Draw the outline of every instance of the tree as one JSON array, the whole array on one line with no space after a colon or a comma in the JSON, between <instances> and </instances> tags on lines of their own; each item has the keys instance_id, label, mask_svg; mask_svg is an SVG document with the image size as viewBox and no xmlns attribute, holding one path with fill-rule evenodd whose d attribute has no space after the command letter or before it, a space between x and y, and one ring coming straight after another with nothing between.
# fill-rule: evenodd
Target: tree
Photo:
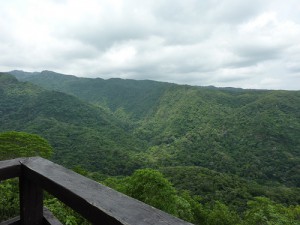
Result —
<instances>
[{"instance_id":1,"label":"tree","mask_svg":"<svg viewBox=\"0 0 300 225\"><path fill-rule=\"evenodd\" d=\"M150 169L142 169L138 170L130 177L127 188L126 193L132 197L142 201L148 204L167 212L172 214L176 214L176 190L168 180L158 171Z\"/></svg>"},{"instance_id":2,"label":"tree","mask_svg":"<svg viewBox=\"0 0 300 225\"><path fill-rule=\"evenodd\" d=\"M297 222L296 214L296 210L294 211L290 210L282 205L276 203L265 197L255 197L254 200L248 202L248 209L245 213L245 219L244 224L249 225L255 224L258 225L262 225L266 224L271 225L295 225L299 224L299 219Z\"/></svg>"},{"instance_id":3,"label":"tree","mask_svg":"<svg viewBox=\"0 0 300 225\"><path fill-rule=\"evenodd\" d=\"M48 141L37 135L23 132L10 131L6 132L0 133L0 160L10 159L15 158L21 157L40 156L45 158L49 158L52 154L53 150Z\"/></svg>"},{"instance_id":4,"label":"tree","mask_svg":"<svg viewBox=\"0 0 300 225\"><path fill-rule=\"evenodd\" d=\"M204 220L205 215L204 214L203 206L199 202L201 197L195 196L191 196L188 191L183 191L180 193L178 193L171 183L158 171L151 169L139 169L131 176L123 178L110 178L106 179L103 183L108 186L114 189L124 193L130 196L146 203L171 214L184 220L191 222L195 224L201 224Z\"/></svg>"},{"instance_id":5,"label":"tree","mask_svg":"<svg viewBox=\"0 0 300 225\"><path fill-rule=\"evenodd\" d=\"M52 148L46 140L41 137L37 135L20 132L10 131L12 132L6 132L0 133L0 160L3 160L21 157L39 156L47 158L51 156L52 152ZM18 180L14 179L5 181L0 184L0 221L2 221L17 215L19 210L19 194L18 188L17 181Z\"/></svg>"},{"instance_id":6,"label":"tree","mask_svg":"<svg viewBox=\"0 0 300 225\"><path fill-rule=\"evenodd\" d=\"M15 216L19 214L19 191L16 178L12 180L8 180L1 182L0 187L0 222L6 220Z\"/></svg>"},{"instance_id":7,"label":"tree","mask_svg":"<svg viewBox=\"0 0 300 225\"><path fill-rule=\"evenodd\" d=\"M240 219L236 212L232 211L224 204L218 201L216 201L213 206L212 209L213 210L208 211L207 220L208 221L206 221L208 225L229 225L238 224L240 221Z\"/></svg>"}]
</instances>

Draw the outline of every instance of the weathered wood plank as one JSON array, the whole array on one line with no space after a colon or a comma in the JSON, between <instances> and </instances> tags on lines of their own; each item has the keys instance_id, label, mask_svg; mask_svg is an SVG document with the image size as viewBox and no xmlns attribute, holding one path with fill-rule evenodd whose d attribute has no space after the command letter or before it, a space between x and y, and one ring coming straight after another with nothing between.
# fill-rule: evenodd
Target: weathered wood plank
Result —
<instances>
[{"instance_id":1,"label":"weathered wood plank","mask_svg":"<svg viewBox=\"0 0 300 225\"><path fill-rule=\"evenodd\" d=\"M28 180L28 175L24 169L25 168L21 168L21 174L19 179L20 193L20 220L22 225L41 225L43 220L43 191L41 187L36 183L29 179Z\"/></svg>"},{"instance_id":2,"label":"weathered wood plank","mask_svg":"<svg viewBox=\"0 0 300 225\"><path fill-rule=\"evenodd\" d=\"M82 215L94 224L117 225L181 225L186 225L190 224L141 202L136 200L80 175L63 167L41 158L37 157L22 161L22 170L26 171L26 179L28 179L39 184L43 188Z\"/></svg>"},{"instance_id":3,"label":"weathered wood plank","mask_svg":"<svg viewBox=\"0 0 300 225\"><path fill-rule=\"evenodd\" d=\"M2 161L0 161L0 181L3 180L12 178L17 177L20 175L21 161L25 159L23 158L19 158L15 159Z\"/></svg>"},{"instance_id":4,"label":"weathered wood plank","mask_svg":"<svg viewBox=\"0 0 300 225\"><path fill-rule=\"evenodd\" d=\"M18 216L16 217L15 217L6 221L2 222L0 222L0 225L19 225L20 223L20 217Z\"/></svg>"},{"instance_id":5,"label":"weathered wood plank","mask_svg":"<svg viewBox=\"0 0 300 225\"><path fill-rule=\"evenodd\" d=\"M52 212L48 210L48 209L44 207L43 210L44 219L43 220L43 225L63 225L52 213Z\"/></svg>"},{"instance_id":6,"label":"weathered wood plank","mask_svg":"<svg viewBox=\"0 0 300 225\"><path fill-rule=\"evenodd\" d=\"M63 225L52 213L52 212L48 210L48 209L44 207L43 210L43 220L42 225ZM17 216L17 217L10 219L6 221L0 222L0 225L17 225L21 224L20 221L20 216Z\"/></svg>"}]
</instances>

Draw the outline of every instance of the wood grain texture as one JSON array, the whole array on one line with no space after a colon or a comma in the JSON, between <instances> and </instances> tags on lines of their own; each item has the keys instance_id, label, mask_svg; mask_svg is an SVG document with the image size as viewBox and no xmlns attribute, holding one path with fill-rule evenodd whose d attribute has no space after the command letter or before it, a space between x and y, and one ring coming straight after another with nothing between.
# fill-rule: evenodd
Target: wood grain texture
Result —
<instances>
[{"instance_id":1,"label":"wood grain texture","mask_svg":"<svg viewBox=\"0 0 300 225\"><path fill-rule=\"evenodd\" d=\"M0 222L0 225L19 225L20 223L20 217L18 216L16 217L3 222Z\"/></svg>"},{"instance_id":2,"label":"wood grain texture","mask_svg":"<svg viewBox=\"0 0 300 225\"><path fill-rule=\"evenodd\" d=\"M19 177L20 175L21 161L25 160L23 159L25 158L19 158L15 159L2 161L0 161L0 181L2 180L11 179L9 178Z\"/></svg>"},{"instance_id":3,"label":"wood grain texture","mask_svg":"<svg viewBox=\"0 0 300 225\"><path fill-rule=\"evenodd\" d=\"M162 211L134 199L89 179L65 168L42 158L34 157L22 162L22 171L24 171L25 177L38 184L44 189L81 214L94 224L117 225L186 225L191 224L170 215Z\"/></svg>"},{"instance_id":4,"label":"wood grain texture","mask_svg":"<svg viewBox=\"0 0 300 225\"><path fill-rule=\"evenodd\" d=\"M41 225L43 220L43 191L41 187L37 183L30 180L27 176L26 171L22 167L21 171L21 175L19 180L20 194L20 216L21 224L24 225Z\"/></svg>"},{"instance_id":5,"label":"wood grain texture","mask_svg":"<svg viewBox=\"0 0 300 225\"><path fill-rule=\"evenodd\" d=\"M44 219L43 220L43 225L63 225L52 213L52 212L48 210L48 209L44 207L43 210Z\"/></svg>"},{"instance_id":6,"label":"wood grain texture","mask_svg":"<svg viewBox=\"0 0 300 225\"><path fill-rule=\"evenodd\" d=\"M164 212L109 188L52 162L39 157L34 157L30 158L23 158L4 161L0 162L0 179L5 179L20 176L20 203L21 207L20 224L29 225L49 224L60 225L62 224L54 218L49 211L43 209L43 189L47 191L72 208L94 224L101 225L101 224L110 225L187 225L191 224L175 217ZM12 224L19 223L16 219Z\"/></svg>"}]
</instances>

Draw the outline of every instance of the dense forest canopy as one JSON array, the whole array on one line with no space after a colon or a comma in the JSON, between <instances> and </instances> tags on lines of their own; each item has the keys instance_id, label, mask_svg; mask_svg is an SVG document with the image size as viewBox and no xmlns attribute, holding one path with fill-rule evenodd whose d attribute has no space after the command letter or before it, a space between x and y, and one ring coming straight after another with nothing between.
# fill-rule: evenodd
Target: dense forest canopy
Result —
<instances>
[{"instance_id":1,"label":"dense forest canopy","mask_svg":"<svg viewBox=\"0 0 300 225\"><path fill-rule=\"evenodd\" d=\"M300 91L248 90L230 88L196 87L159 82L115 79L103 80L63 75L49 71L38 73L29 73L13 70L10 74L0 73L0 132L21 131L39 135L48 141L53 148L52 160L108 185L116 189L196 224L295 224L299 224L300 168ZM151 193L142 189L144 180L149 186L149 191L156 188L151 186L151 178L165 186L172 205L161 205ZM51 209L58 212L61 205L55 200L49 199ZM85 223L75 215L79 224ZM73 215L69 209L65 209L68 215ZM2 155L7 151L0 151ZM221 216L224 220L218 221Z\"/></svg>"},{"instance_id":2,"label":"dense forest canopy","mask_svg":"<svg viewBox=\"0 0 300 225\"><path fill-rule=\"evenodd\" d=\"M300 160L300 91L282 91L248 90L228 88L196 87L149 81L141 81L114 79L105 80L101 79L81 78L59 74L49 71L31 74L18 71L11 72L22 81L29 81L49 90L54 90L66 93L75 96L99 109L110 116L110 120L115 120L115 124L132 137L135 143L139 143L137 149L141 150L130 155L133 161L138 164L133 167L178 166L200 166L223 172L234 174L261 182L268 181L284 182L285 185L294 186L299 186ZM60 102L56 100L52 103L57 110L64 105L74 111L74 106L80 109L79 105L66 104L71 101L71 96L63 96L70 98ZM73 113L79 117L78 111ZM75 116L74 121L79 121ZM49 116L45 119L49 120Z\"/></svg>"},{"instance_id":3,"label":"dense forest canopy","mask_svg":"<svg viewBox=\"0 0 300 225\"><path fill-rule=\"evenodd\" d=\"M31 134L23 132L8 131L0 133L0 160L7 160L15 158L24 157L38 156L46 158L52 157L53 149L48 142L48 141L41 137L35 134ZM12 180L8 180L0 183L0 221L6 220L15 216L19 215L19 193L18 182L17 178Z\"/></svg>"},{"instance_id":4,"label":"dense forest canopy","mask_svg":"<svg viewBox=\"0 0 300 225\"><path fill-rule=\"evenodd\" d=\"M25 133L26 132L18 132L13 131L7 132L0 133L0 160L12 159L15 158L22 157L39 156L45 158L49 158L52 154L53 150L49 143L44 139L37 135Z\"/></svg>"}]
</instances>

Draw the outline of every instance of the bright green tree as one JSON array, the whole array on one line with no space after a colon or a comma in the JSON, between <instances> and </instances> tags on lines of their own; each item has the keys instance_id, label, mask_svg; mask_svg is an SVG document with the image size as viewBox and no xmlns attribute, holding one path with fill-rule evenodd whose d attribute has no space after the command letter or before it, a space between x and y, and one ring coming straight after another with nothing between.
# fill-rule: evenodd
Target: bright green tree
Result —
<instances>
[{"instance_id":1,"label":"bright green tree","mask_svg":"<svg viewBox=\"0 0 300 225\"><path fill-rule=\"evenodd\" d=\"M191 222L195 224L203 225L207 216L204 208L202 204L200 204L201 198L200 196L192 196L189 191L182 191L179 195L178 200L182 199L184 203L183 205L184 207L180 206L183 204L177 204L177 209L178 217L187 221Z\"/></svg>"},{"instance_id":2,"label":"bright green tree","mask_svg":"<svg viewBox=\"0 0 300 225\"><path fill-rule=\"evenodd\" d=\"M38 135L30 134L23 132L18 132L13 131L7 132L0 133L0 160L3 160L21 157L39 156L47 158L51 156L52 152L52 148L47 141ZM19 204L18 189L17 180L8 180L0 183L0 221L5 220L14 216L18 214L19 208Z\"/></svg>"},{"instance_id":3,"label":"bright green tree","mask_svg":"<svg viewBox=\"0 0 300 225\"><path fill-rule=\"evenodd\" d=\"M49 158L52 153L52 148L48 142L40 136L23 132L9 131L11 132L6 132L0 133L0 160L10 159L15 158L21 157L40 156L45 158Z\"/></svg>"},{"instance_id":4,"label":"bright green tree","mask_svg":"<svg viewBox=\"0 0 300 225\"><path fill-rule=\"evenodd\" d=\"M135 198L155 207L172 214L176 214L176 190L168 180L158 171L150 169L142 169L138 170L130 177L126 193L134 198Z\"/></svg>"},{"instance_id":5,"label":"bright green tree","mask_svg":"<svg viewBox=\"0 0 300 225\"><path fill-rule=\"evenodd\" d=\"M132 176L120 179L116 178L109 178L104 181L104 184L109 186L132 197L137 199L157 208L169 213L182 219L196 224L201 224L204 219L204 211L202 206L199 202L200 198L195 196L191 196L188 191L182 191L180 194L176 191L171 182L170 182L158 171L151 169L140 169L135 172Z\"/></svg>"},{"instance_id":6,"label":"bright green tree","mask_svg":"<svg viewBox=\"0 0 300 225\"><path fill-rule=\"evenodd\" d=\"M2 181L0 185L0 222L6 220L15 216L20 213L19 212L19 200L18 195L19 191L18 189L17 180L5 180L7 181Z\"/></svg>"},{"instance_id":7,"label":"bright green tree","mask_svg":"<svg viewBox=\"0 0 300 225\"><path fill-rule=\"evenodd\" d=\"M213 206L211 210L209 210L207 215L206 222L207 225L231 225L238 224L240 223L240 219L237 213L231 210L224 204L218 201L216 201Z\"/></svg>"}]
</instances>

